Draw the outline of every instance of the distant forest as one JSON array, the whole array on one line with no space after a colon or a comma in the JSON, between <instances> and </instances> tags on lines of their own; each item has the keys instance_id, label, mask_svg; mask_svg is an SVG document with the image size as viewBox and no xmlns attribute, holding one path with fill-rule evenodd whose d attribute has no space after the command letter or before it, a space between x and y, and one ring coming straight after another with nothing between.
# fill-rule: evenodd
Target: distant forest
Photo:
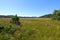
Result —
<instances>
[{"instance_id":1,"label":"distant forest","mask_svg":"<svg viewBox=\"0 0 60 40\"><path fill-rule=\"evenodd\" d=\"M39 17L26 17L18 16L21 18L47 18L56 17L54 18L59 17L60 17L60 10L53 10L55 11L51 14L47 14ZM15 15L0 15L0 18L10 18L14 16Z\"/></svg>"},{"instance_id":2,"label":"distant forest","mask_svg":"<svg viewBox=\"0 0 60 40\"><path fill-rule=\"evenodd\" d=\"M0 18L10 18L14 15L0 15Z\"/></svg>"},{"instance_id":3,"label":"distant forest","mask_svg":"<svg viewBox=\"0 0 60 40\"><path fill-rule=\"evenodd\" d=\"M0 18L11 18L16 15L0 15ZM27 17L17 16L20 18L37 18L35 17Z\"/></svg>"}]
</instances>

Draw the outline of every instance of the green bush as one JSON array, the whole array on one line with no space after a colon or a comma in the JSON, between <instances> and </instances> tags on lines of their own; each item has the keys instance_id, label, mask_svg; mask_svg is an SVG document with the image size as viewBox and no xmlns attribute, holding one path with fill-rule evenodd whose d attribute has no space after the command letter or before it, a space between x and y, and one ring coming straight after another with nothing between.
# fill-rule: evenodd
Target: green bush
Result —
<instances>
[{"instance_id":1,"label":"green bush","mask_svg":"<svg viewBox=\"0 0 60 40\"><path fill-rule=\"evenodd\" d=\"M16 14L15 16L13 16L10 22L14 24L20 25L19 18Z\"/></svg>"},{"instance_id":2,"label":"green bush","mask_svg":"<svg viewBox=\"0 0 60 40\"><path fill-rule=\"evenodd\" d=\"M15 27L14 29L12 25L7 26L9 27L5 27L5 32L10 34L14 34L15 30L16 31Z\"/></svg>"},{"instance_id":3,"label":"green bush","mask_svg":"<svg viewBox=\"0 0 60 40\"><path fill-rule=\"evenodd\" d=\"M60 10L55 10L52 16L53 16L52 19L59 20L60 20Z\"/></svg>"},{"instance_id":4,"label":"green bush","mask_svg":"<svg viewBox=\"0 0 60 40\"><path fill-rule=\"evenodd\" d=\"M4 30L4 26L0 25L0 33Z\"/></svg>"}]
</instances>

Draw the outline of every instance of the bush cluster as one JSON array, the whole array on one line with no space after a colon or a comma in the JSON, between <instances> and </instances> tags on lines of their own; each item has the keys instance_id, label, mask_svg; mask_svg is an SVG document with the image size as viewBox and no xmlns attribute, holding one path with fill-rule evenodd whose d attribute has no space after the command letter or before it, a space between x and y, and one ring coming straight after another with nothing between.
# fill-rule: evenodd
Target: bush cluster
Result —
<instances>
[{"instance_id":1,"label":"bush cluster","mask_svg":"<svg viewBox=\"0 0 60 40\"><path fill-rule=\"evenodd\" d=\"M59 20L60 20L60 10L55 10L52 16L52 19Z\"/></svg>"},{"instance_id":2,"label":"bush cluster","mask_svg":"<svg viewBox=\"0 0 60 40\"><path fill-rule=\"evenodd\" d=\"M10 22L14 24L20 25L19 19L20 18L16 15L12 17Z\"/></svg>"}]
</instances>

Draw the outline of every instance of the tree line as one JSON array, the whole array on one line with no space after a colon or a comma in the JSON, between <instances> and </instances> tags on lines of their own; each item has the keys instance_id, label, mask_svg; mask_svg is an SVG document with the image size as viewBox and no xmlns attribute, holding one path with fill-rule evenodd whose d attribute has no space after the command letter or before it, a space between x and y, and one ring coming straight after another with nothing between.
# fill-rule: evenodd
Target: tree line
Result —
<instances>
[{"instance_id":1,"label":"tree line","mask_svg":"<svg viewBox=\"0 0 60 40\"><path fill-rule=\"evenodd\" d=\"M38 18L51 18L56 20L60 20L60 10L53 10L55 11L51 14L44 15Z\"/></svg>"},{"instance_id":2,"label":"tree line","mask_svg":"<svg viewBox=\"0 0 60 40\"><path fill-rule=\"evenodd\" d=\"M51 14L47 14L39 17L40 18L50 18L58 20L60 20L60 10L53 10L55 11ZM10 15L4 16L6 15L0 15L0 18L11 18L15 15ZM37 17L20 17L19 15L19 18L39 18Z\"/></svg>"}]
</instances>

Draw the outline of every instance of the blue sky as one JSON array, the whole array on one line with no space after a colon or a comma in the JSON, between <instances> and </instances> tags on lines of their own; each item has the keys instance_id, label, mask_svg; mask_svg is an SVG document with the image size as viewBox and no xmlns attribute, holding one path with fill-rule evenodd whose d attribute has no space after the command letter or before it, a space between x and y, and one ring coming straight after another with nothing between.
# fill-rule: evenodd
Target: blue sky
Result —
<instances>
[{"instance_id":1,"label":"blue sky","mask_svg":"<svg viewBox=\"0 0 60 40\"><path fill-rule=\"evenodd\" d=\"M60 9L60 0L0 0L0 15L13 15L17 14L19 16L41 16L47 14L53 13L54 10L56 10Z\"/></svg>"}]
</instances>

